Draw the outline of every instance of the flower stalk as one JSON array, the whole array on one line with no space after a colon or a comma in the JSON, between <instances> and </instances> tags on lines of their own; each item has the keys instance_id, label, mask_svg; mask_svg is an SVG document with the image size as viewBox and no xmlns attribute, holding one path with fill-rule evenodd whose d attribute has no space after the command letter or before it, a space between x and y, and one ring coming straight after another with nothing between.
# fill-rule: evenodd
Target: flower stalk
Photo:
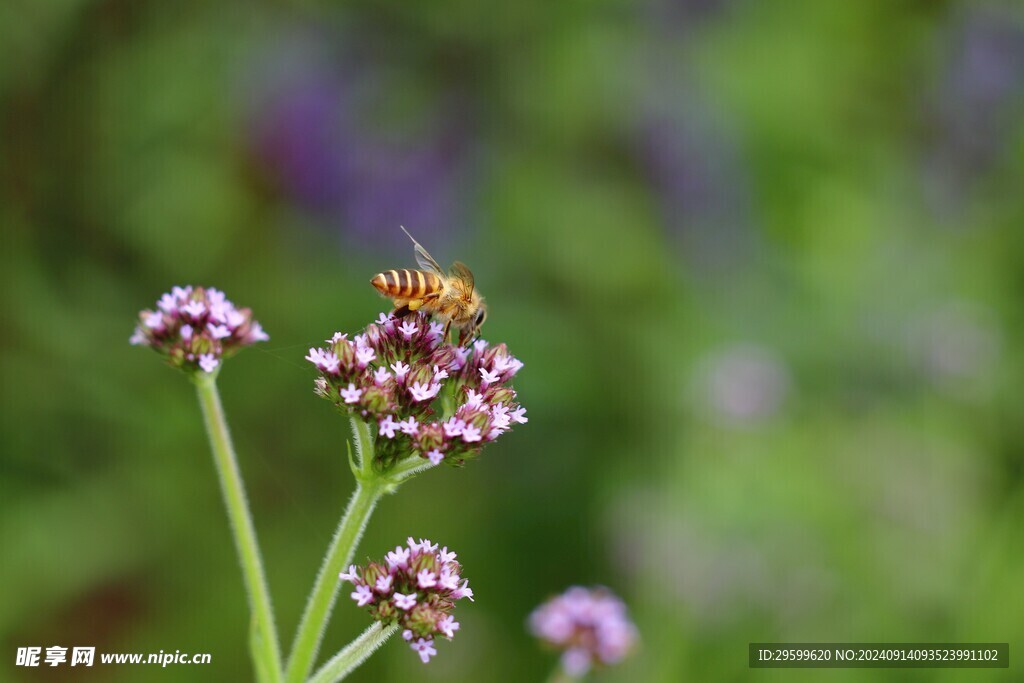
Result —
<instances>
[{"instance_id":1,"label":"flower stalk","mask_svg":"<svg viewBox=\"0 0 1024 683\"><path fill-rule=\"evenodd\" d=\"M309 679L309 683L335 683L342 680L388 640L398 629L398 624L393 624L385 626L379 623L375 623L369 627L358 637L333 657Z\"/></svg>"},{"instance_id":2,"label":"flower stalk","mask_svg":"<svg viewBox=\"0 0 1024 683\"><path fill-rule=\"evenodd\" d=\"M253 523L246 499L241 477L223 410L216 387L216 373L195 373L193 378L207 431L231 529L235 540L252 617L251 652L259 680L268 683L280 682L282 669L280 650L273 612Z\"/></svg>"},{"instance_id":3,"label":"flower stalk","mask_svg":"<svg viewBox=\"0 0 1024 683\"><path fill-rule=\"evenodd\" d=\"M337 577L340 570L350 562L371 516L381 496L390 488L385 478L374 474L372 466L374 448L367 424L352 418L353 433L355 437L357 460L353 468L357 481L356 488L341 519L319 570L302 616L286 671L285 680L289 683L301 683L309 675L317 655L326 625L335 604L340 587Z\"/></svg>"}]
</instances>

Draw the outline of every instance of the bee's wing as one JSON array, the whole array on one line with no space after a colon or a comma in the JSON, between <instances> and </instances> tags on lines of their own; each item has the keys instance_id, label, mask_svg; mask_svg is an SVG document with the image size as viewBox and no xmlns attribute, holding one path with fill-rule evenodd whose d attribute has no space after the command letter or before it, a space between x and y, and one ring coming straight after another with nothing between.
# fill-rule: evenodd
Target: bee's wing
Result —
<instances>
[{"instance_id":1,"label":"bee's wing","mask_svg":"<svg viewBox=\"0 0 1024 683\"><path fill-rule=\"evenodd\" d=\"M457 260L451 268L449 275L452 279L457 279L463 282L467 293L467 297L471 297L474 290L475 280L473 274L465 264Z\"/></svg>"},{"instance_id":2,"label":"bee's wing","mask_svg":"<svg viewBox=\"0 0 1024 683\"><path fill-rule=\"evenodd\" d=\"M442 278L446 275L439 265L430 255L423 246L419 244L403 226L400 227L414 244L414 250L417 263L420 268L433 272Z\"/></svg>"}]
</instances>

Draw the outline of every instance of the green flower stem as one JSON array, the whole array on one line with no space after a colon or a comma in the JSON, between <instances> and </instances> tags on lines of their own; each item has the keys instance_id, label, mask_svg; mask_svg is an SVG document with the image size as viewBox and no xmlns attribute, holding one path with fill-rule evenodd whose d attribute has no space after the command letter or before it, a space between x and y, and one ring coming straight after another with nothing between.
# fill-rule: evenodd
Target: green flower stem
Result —
<instances>
[{"instance_id":1,"label":"green flower stem","mask_svg":"<svg viewBox=\"0 0 1024 683\"><path fill-rule=\"evenodd\" d=\"M350 563L355 550L372 513L381 496L393 488L387 477L373 473L373 441L367 424L354 418L352 422L358 456L357 485L330 545L315 581L300 623L286 671L285 680L289 683L302 683L308 675L316 658L325 628L340 589L339 572Z\"/></svg>"},{"instance_id":2,"label":"green flower stem","mask_svg":"<svg viewBox=\"0 0 1024 683\"><path fill-rule=\"evenodd\" d=\"M388 480L395 485L405 480L435 466L431 462L418 455L413 455L397 462L393 468L388 472Z\"/></svg>"},{"instance_id":3,"label":"green flower stem","mask_svg":"<svg viewBox=\"0 0 1024 683\"><path fill-rule=\"evenodd\" d=\"M378 623L374 623L359 636L333 657L318 671L309 679L309 683L335 683L343 679L363 662L377 649L387 641L398 629L398 624L394 623L385 627Z\"/></svg>"},{"instance_id":4,"label":"green flower stem","mask_svg":"<svg viewBox=\"0 0 1024 683\"><path fill-rule=\"evenodd\" d=\"M250 645L259 681L281 681L282 664L280 651L272 607L251 515L248 508L241 477L222 406L217 392L215 376L209 373L196 373L194 380L222 490L223 497L238 553L252 617Z\"/></svg>"}]
</instances>

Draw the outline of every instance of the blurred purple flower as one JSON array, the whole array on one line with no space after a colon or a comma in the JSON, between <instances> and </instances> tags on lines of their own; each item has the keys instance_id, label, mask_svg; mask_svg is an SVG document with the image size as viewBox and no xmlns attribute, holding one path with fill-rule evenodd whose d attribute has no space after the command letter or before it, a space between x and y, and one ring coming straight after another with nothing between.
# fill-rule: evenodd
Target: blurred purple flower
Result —
<instances>
[{"instance_id":1,"label":"blurred purple flower","mask_svg":"<svg viewBox=\"0 0 1024 683\"><path fill-rule=\"evenodd\" d=\"M560 595L554 597L537 608L529 618L531 632L549 645L563 651L562 666L570 676L582 676L595 664L608 665L618 663L635 647L638 638L636 628L628 616L625 604L606 588L588 588L573 586Z\"/></svg>"},{"instance_id":2,"label":"blurred purple flower","mask_svg":"<svg viewBox=\"0 0 1024 683\"><path fill-rule=\"evenodd\" d=\"M777 356L767 349L752 345L735 345L718 351L707 357L701 363L702 367L696 374L696 398L715 419L735 425L750 424L770 418L778 412L789 391L791 382L787 368Z\"/></svg>"},{"instance_id":3,"label":"blurred purple flower","mask_svg":"<svg viewBox=\"0 0 1024 683\"><path fill-rule=\"evenodd\" d=\"M634 150L640 168L653 191L668 231L679 238L684 256L695 268L722 267L733 269L750 257L754 241L747 179L730 138L718 124L713 125L691 101L694 93L686 91L673 96L660 91L647 94L651 99L634 125Z\"/></svg>"},{"instance_id":4,"label":"blurred purple flower","mask_svg":"<svg viewBox=\"0 0 1024 683\"><path fill-rule=\"evenodd\" d=\"M391 111L385 99L402 97L403 85L388 77L392 72L370 47L372 39L349 36L337 37L306 31L278 45L256 60L247 106L248 133L256 161L285 195L301 207L322 216L323 220L363 238L392 233L399 224L414 225L420 235L457 223L467 199L457 188L465 187L468 174L470 121L461 98L451 89L432 93L433 100L414 115L387 127L376 112ZM349 51L336 55L330 46L345 43Z\"/></svg>"},{"instance_id":5,"label":"blurred purple flower","mask_svg":"<svg viewBox=\"0 0 1024 683\"><path fill-rule=\"evenodd\" d=\"M952 202L958 204L971 189L972 184L992 167L1007 147L1004 143L1010 127L1018 117L1024 100L1024 17L991 7L968 10L951 32L946 65L932 105L936 131L933 145L926 158L926 174L933 198L941 213Z\"/></svg>"},{"instance_id":6,"label":"blurred purple flower","mask_svg":"<svg viewBox=\"0 0 1024 683\"><path fill-rule=\"evenodd\" d=\"M964 302L952 301L922 313L912 319L907 328L907 347L912 361L935 386L949 393L962 395L989 388L995 369L999 363L1002 340L991 310Z\"/></svg>"}]
</instances>

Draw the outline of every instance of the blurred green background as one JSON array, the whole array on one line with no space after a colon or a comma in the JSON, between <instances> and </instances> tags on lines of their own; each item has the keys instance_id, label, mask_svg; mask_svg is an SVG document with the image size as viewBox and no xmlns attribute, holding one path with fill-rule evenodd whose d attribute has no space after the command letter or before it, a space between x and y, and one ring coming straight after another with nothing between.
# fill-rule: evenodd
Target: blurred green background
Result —
<instances>
[{"instance_id":1,"label":"blurred green background","mask_svg":"<svg viewBox=\"0 0 1024 683\"><path fill-rule=\"evenodd\" d=\"M629 603L644 643L629 662L594 677L601 681L1020 681L1024 629L1024 11L1018 2L651 0L479 3L464 0L222 3L109 0L16 0L0 5L0 318L3 474L0 480L0 680L235 681L250 680L243 587L191 386L148 351L127 345L136 315L173 284L215 284L262 322L272 339L228 362L219 382L238 446L286 649L323 551L353 484L343 456L348 424L314 395L305 350L337 330L355 331L386 307L367 282L380 269L414 265L402 223L443 263L469 262L492 309L484 337L505 343L527 364L515 382L530 419L463 470L430 471L382 503L356 556L378 556L412 534L456 548L478 597L456 613L464 628L427 668L403 646L391 642L349 680L541 681L556 659L528 637L523 622L536 603L574 583L609 585ZM745 658L749 641L1010 641L1012 670L750 671ZM17 646L96 645L99 651L210 651L211 666L17 669ZM367 615L342 599L325 641L332 652L365 627Z\"/></svg>"}]
</instances>

